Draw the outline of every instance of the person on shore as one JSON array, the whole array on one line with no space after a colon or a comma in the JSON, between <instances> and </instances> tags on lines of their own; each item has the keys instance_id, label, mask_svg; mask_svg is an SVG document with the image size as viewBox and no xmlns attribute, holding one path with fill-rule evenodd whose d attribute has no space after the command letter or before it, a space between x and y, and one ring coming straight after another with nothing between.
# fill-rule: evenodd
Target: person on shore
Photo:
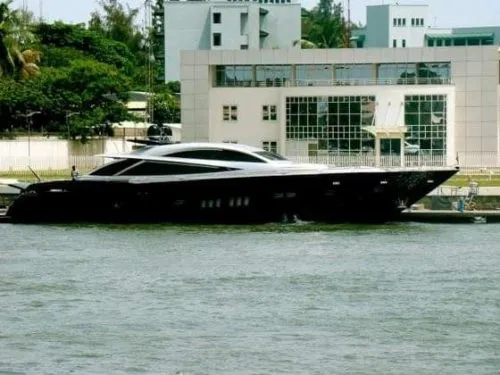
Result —
<instances>
[{"instance_id":1,"label":"person on shore","mask_svg":"<svg viewBox=\"0 0 500 375\"><path fill-rule=\"evenodd\" d=\"M72 180L77 180L75 179L79 176L79 172L76 170L76 166L74 164L71 169L71 176Z\"/></svg>"}]
</instances>

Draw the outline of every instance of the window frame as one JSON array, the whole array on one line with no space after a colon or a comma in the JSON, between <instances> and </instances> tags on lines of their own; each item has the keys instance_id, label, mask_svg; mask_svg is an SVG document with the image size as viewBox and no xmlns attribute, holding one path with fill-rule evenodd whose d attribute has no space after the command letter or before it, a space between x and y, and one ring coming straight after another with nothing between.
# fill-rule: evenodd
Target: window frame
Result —
<instances>
[{"instance_id":1,"label":"window frame","mask_svg":"<svg viewBox=\"0 0 500 375\"><path fill-rule=\"evenodd\" d=\"M275 105L263 105L262 108L262 120L265 121L277 121L277 106Z\"/></svg>"},{"instance_id":2,"label":"window frame","mask_svg":"<svg viewBox=\"0 0 500 375\"><path fill-rule=\"evenodd\" d=\"M222 117L223 121L230 121L234 122L238 121L238 106L236 105L223 105Z\"/></svg>"},{"instance_id":3,"label":"window frame","mask_svg":"<svg viewBox=\"0 0 500 375\"><path fill-rule=\"evenodd\" d=\"M220 32L216 33L213 33L212 36L212 44L214 47L218 47L222 46L222 36ZM217 42L219 43L216 43Z\"/></svg>"}]
</instances>

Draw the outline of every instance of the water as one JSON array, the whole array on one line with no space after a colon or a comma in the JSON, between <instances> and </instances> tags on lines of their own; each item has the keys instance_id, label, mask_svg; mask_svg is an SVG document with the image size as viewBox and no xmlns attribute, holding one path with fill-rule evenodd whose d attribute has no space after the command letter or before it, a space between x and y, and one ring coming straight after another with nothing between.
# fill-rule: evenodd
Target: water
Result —
<instances>
[{"instance_id":1,"label":"water","mask_svg":"<svg viewBox=\"0 0 500 375\"><path fill-rule=\"evenodd\" d=\"M457 225L393 224L373 227L295 225L230 228L154 226L123 227L29 226L0 225L0 374L431 374L500 374L500 225Z\"/></svg>"}]
</instances>

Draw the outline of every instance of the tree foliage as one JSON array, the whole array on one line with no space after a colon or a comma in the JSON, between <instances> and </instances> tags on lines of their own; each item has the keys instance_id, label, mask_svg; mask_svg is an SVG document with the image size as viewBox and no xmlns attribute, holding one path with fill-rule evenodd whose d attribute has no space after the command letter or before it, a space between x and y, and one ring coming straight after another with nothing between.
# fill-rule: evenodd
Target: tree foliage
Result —
<instances>
[{"instance_id":1,"label":"tree foliage","mask_svg":"<svg viewBox=\"0 0 500 375\"><path fill-rule=\"evenodd\" d=\"M334 0L320 0L317 6L310 10L302 9L302 39L301 43L303 48L345 48L350 47L350 31L354 25L348 23L344 16L344 10L341 2L334 3Z\"/></svg>"},{"instance_id":2,"label":"tree foliage","mask_svg":"<svg viewBox=\"0 0 500 375\"><path fill-rule=\"evenodd\" d=\"M37 64L40 62L40 52L29 48L25 49L34 39L32 34L27 27L27 23L32 19L32 15L26 12L18 10L11 10L9 7L13 1L10 0L0 3L0 75L12 77L16 79L27 79L39 74L39 68Z\"/></svg>"},{"instance_id":3,"label":"tree foliage","mask_svg":"<svg viewBox=\"0 0 500 375\"><path fill-rule=\"evenodd\" d=\"M105 130L102 124L134 119L123 104L128 98L127 92L152 90L158 92L153 99L154 114L158 120L167 122L179 121L180 108L177 93L181 90L178 82L148 87L148 51L146 43L147 38L135 24L138 10L126 7L116 0L101 0L101 12L94 12L88 27L83 24L74 25L57 22L50 24L32 22L32 18L18 10L10 10L10 1L0 1L0 132L21 130L27 127L27 113L33 113L30 124L32 131L45 131L58 132L63 136L86 138L96 129Z\"/></svg>"}]
</instances>

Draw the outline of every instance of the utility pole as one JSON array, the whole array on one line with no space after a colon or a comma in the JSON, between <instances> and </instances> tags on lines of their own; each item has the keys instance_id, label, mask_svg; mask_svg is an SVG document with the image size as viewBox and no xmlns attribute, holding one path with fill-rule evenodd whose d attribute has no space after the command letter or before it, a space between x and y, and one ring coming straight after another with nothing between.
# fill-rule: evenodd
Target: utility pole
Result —
<instances>
[{"instance_id":1,"label":"utility pole","mask_svg":"<svg viewBox=\"0 0 500 375\"><path fill-rule=\"evenodd\" d=\"M153 110L152 100L153 94L153 76L152 78L153 70L153 49L152 32L151 28L152 24L152 7L151 0L145 0L144 4L145 10L145 22L144 26L147 37L147 80L146 84L147 90L147 108L146 110L149 123L154 123Z\"/></svg>"},{"instance_id":2,"label":"utility pole","mask_svg":"<svg viewBox=\"0 0 500 375\"><path fill-rule=\"evenodd\" d=\"M345 47L350 48L351 46L351 17L350 12L351 14L350 4L350 0L347 0L347 23L345 32L346 34L346 39L345 43L346 43Z\"/></svg>"},{"instance_id":3,"label":"utility pole","mask_svg":"<svg viewBox=\"0 0 500 375\"><path fill-rule=\"evenodd\" d=\"M39 22L42 23L43 23L43 0L39 0Z\"/></svg>"}]
</instances>

